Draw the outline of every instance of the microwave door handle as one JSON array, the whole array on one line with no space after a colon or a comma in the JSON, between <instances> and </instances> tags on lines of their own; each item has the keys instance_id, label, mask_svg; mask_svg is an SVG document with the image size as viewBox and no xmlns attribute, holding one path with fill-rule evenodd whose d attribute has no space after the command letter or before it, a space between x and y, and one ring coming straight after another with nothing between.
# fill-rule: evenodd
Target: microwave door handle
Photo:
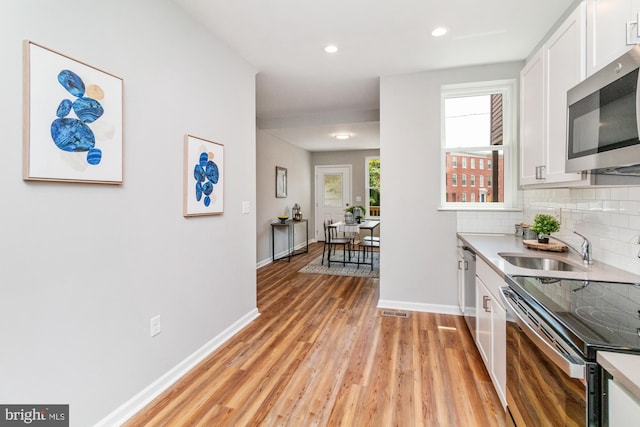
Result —
<instances>
[{"instance_id":1,"label":"microwave door handle","mask_svg":"<svg viewBox=\"0 0 640 427\"><path fill-rule=\"evenodd\" d=\"M510 300L509 295L512 291L505 287L503 287L500 294L501 298L508 308L511 313L515 318L517 324L540 351L544 354L559 368L570 377L585 381L585 364L575 363L571 360L567 359L564 355L557 350L547 341L535 331L514 307Z\"/></svg>"}]
</instances>

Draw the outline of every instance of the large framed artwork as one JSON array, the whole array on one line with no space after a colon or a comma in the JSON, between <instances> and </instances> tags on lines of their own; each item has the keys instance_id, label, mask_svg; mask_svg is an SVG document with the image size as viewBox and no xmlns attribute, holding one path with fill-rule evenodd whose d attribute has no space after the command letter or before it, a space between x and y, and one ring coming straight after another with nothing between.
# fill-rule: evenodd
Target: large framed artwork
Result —
<instances>
[{"instance_id":1,"label":"large framed artwork","mask_svg":"<svg viewBox=\"0 0 640 427\"><path fill-rule=\"evenodd\" d=\"M184 135L184 199L183 208L185 217L222 214L224 206L224 145L190 135Z\"/></svg>"},{"instance_id":2,"label":"large framed artwork","mask_svg":"<svg viewBox=\"0 0 640 427\"><path fill-rule=\"evenodd\" d=\"M123 80L111 74L29 41L25 40L23 44L24 54L24 151L23 179L28 180L121 184L123 179Z\"/></svg>"}]
</instances>

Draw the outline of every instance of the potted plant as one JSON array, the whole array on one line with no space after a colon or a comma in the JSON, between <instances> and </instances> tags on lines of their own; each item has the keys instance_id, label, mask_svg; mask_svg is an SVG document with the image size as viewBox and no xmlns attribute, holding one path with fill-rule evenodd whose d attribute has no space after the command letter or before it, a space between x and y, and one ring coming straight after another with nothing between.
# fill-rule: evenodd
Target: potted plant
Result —
<instances>
[{"instance_id":1,"label":"potted plant","mask_svg":"<svg viewBox=\"0 0 640 427\"><path fill-rule=\"evenodd\" d=\"M365 207L358 205L353 205L348 207L345 210L346 213L350 213L354 216L353 217L357 223L360 223L365 211Z\"/></svg>"},{"instance_id":2,"label":"potted plant","mask_svg":"<svg viewBox=\"0 0 640 427\"><path fill-rule=\"evenodd\" d=\"M559 231L560 227L560 222L553 216L545 214L537 214L534 218L532 225L530 226L530 230L537 234L539 243L549 243L549 236L551 233Z\"/></svg>"}]
</instances>

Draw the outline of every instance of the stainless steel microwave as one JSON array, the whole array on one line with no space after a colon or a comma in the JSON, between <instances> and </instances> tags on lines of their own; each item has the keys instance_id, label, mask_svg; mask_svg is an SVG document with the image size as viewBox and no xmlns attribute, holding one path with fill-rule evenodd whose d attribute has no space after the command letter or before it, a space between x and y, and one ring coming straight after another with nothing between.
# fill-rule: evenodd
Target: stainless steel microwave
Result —
<instances>
[{"instance_id":1,"label":"stainless steel microwave","mask_svg":"<svg viewBox=\"0 0 640 427\"><path fill-rule=\"evenodd\" d=\"M567 172L591 171L605 173L615 173L626 168L633 170L638 168L629 166L640 164L640 141L639 137L640 111L639 81L640 61L640 44L636 46L610 64L569 90L567 94L567 154L565 168Z\"/></svg>"}]
</instances>

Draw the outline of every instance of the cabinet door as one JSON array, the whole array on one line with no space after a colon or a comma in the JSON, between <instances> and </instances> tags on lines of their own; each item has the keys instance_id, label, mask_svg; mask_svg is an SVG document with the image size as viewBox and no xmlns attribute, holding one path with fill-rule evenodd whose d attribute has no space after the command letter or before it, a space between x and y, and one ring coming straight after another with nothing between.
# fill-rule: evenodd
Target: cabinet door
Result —
<instances>
[{"instance_id":1,"label":"cabinet door","mask_svg":"<svg viewBox=\"0 0 640 427\"><path fill-rule=\"evenodd\" d=\"M631 47L627 45L627 30L636 31L635 25L627 27L627 22L632 22L637 20L638 7L637 0L587 0L587 74L591 75L621 55Z\"/></svg>"},{"instance_id":2,"label":"cabinet door","mask_svg":"<svg viewBox=\"0 0 640 427\"><path fill-rule=\"evenodd\" d=\"M463 256L462 249L462 243L459 239L457 242L457 278L458 298L458 302L460 310L464 315L464 309L465 305L464 298L464 280L465 270L469 267L465 263Z\"/></svg>"},{"instance_id":3,"label":"cabinet door","mask_svg":"<svg viewBox=\"0 0 640 427\"><path fill-rule=\"evenodd\" d=\"M633 424L630 420L636 420L640 419L640 401L636 398L628 391L613 380L608 380L609 394L609 427L625 427Z\"/></svg>"},{"instance_id":4,"label":"cabinet door","mask_svg":"<svg viewBox=\"0 0 640 427\"><path fill-rule=\"evenodd\" d=\"M544 153L543 149L544 139L544 72L542 51L540 49L530 60L521 71L520 82L521 89L520 110L520 184L524 185L541 183L538 170L544 163Z\"/></svg>"},{"instance_id":5,"label":"cabinet door","mask_svg":"<svg viewBox=\"0 0 640 427\"><path fill-rule=\"evenodd\" d=\"M586 37L585 26L585 6L582 2L576 9L543 46L545 70L546 108L545 114L546 130L545 140L546 144L544 179L545 183L579 181L583 178L580 173L565 173L567 117L567 91L584 79L586 63L584 46Z\"/></svg>"},{"instance_id":6,"label":"cabinet door","mask_svg":"<svg viewBox=\"0 0 640 427\"><path fill-rule=\"evenodd\" d=\"M492 314L491 327L492 347L491 372L492 378L498 395L504 407L506 408L506 310L502 307L498 301L492 301L491 306L491 316Z\"/></svg>"},{"instance_id":7,"label":"cabinet door","mask_svg":"<svg viewBox=\"0 0 640 427\"><path fill-rule=\"evenodd\" d=\"M492 339L491 334L491 309L490 305L491 301L491 297L483 282L476 276L476 325L477 331L476 338L479 351L484 361L488 371L491 371L491 351L492 347L491 343Z\"/></svg>"}]
</instances>

